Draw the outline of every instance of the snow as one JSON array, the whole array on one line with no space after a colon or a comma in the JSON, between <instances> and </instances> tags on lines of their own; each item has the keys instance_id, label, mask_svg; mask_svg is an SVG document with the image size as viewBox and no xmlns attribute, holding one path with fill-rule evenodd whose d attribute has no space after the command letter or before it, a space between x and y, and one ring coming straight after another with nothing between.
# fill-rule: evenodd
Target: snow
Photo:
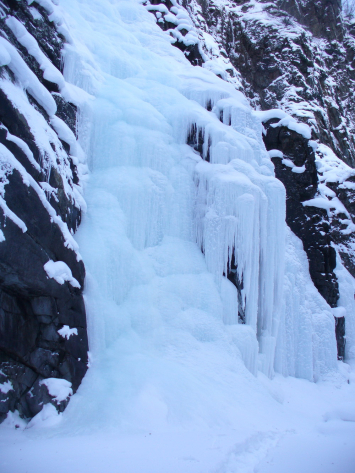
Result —
<instances>
[{"instance_id":1,"label":"snow","mask_svg":"<svg viewBox=\"0 0 355 473\"><path fill-rule=\"evenodd\" d=\"M54 473L65 471L74 471L78 473L95 473L102 470L116 471L118 463L121 470L127 473L179 473L219 472L274 473L295 472L353 473L355 424L352 420L354 416L353 390L352 383L354 379L353 373L348 385L335 380L316 384L303 380L278 376L271 382L260 378L259 382L265 385L264 402L259 407L256 403L246 417L241 412L240 423L233 427L222 425L189 430L161 431L154 427L134 431L128 426L124 432L114 428L92 432L78 425L66 424L67 411L63 414L56 414L54 406L48 403L24 430L23 422L14 415L6 421L8 425L2 425L0 432L2 447L0 463L2 473L44 473L50 469ZM145 400L153 410L154 392L146 390ZM267 408L272 409L271 416L264 413ZM343 404L334 407L342 396ZM76 394L67 409L71 409ZM19 429L15 430L13 425L18 425ZM269 405L265 401L269 397Z\"/></svg>"},{"instance_id":2,"label":"snow","mask_svg":"<svg viewBox=\"0 0 355 473\"><path fill-rule=\"evenodd\" d=\"M40 166L39 165L35 160L32 152L26 143L22 140L16 136L12 135L3 125L0 125L0 128L6 129L6 140L15 143L25 154L32 165L36 170L40 170Z\"/></svg>"},{"instance_id":3,"label":"snow","mask_svg":"<svg viewBox=\"0 0 355 473\"><path fill-rule=\"evenodd\" d=\"M29 9L29 10L35 20L41 20L43 17L42 16L36 8L32 7L30 8Z\"/></svg>"},{"instance_id":4,"label":"snow","mask_svg":"<svg viewBox=\"0 0 355 473\"><path fill-rule=\"evenodd\" d=\"M316 151L316 162L318 174L320 175L320 181L325 184L330 183L334 183L345 184L346 180L355 175L354 169L350 168L345 162L338 158L330 148L323 144L318 144Z\"/></svg>"},{"instance_id":5,"label":"snow","mask_svg":"<svg viewBox=\"0 0 355 473\"><path fill-rule=\"evenodd\" d=\"M338 306L340 307L333 308L332 312L333 312L334 317L338 318L346 316L346 309L344 307Z\"/></svg>"},{"instance_id":6,"label":"snow","mask_svg":"<svg viewBox=\"0 0 355 473\"><path fill-rule=\"evenodd\" d=\"M55 115L56 111L56 104L50 93L40 82L34 73L30 69L15 48L4 38L0 36L0 59L3 65L7 65L21 84L47 112L49 116Z\"/></svg>"},{"instance_id":7,"label":"snow","mask_svg":"<svg viewBox=\"0 0 355 473\"><path fill-rule=\"evenodd\" d=\"M5 45L0 45L0 62L1 66L5 66L11 63L11 56L7 50L4 46Z\"/></svg>"},{"instance_id":8,"label":"snow","mask_svg":"<svg viewBox=\"0 0 355 473\"><path fill-rule=\"evenodd\" d=\"M27 232L27 228L24 222L8 207L4 198L5 194L5 187L8 182L7 176L11 173L13 169L11 165L11 161L12 155L4 145L0 144L0 206L6 219L9 218L21 229L23 233ZM3 233L1 230L2 236L1 241L6 241Z\"/></svg>"},{"instance_id":9,"label":"snow","mask_svg":"<svg viewBox=\"0 0 355 473\"><path fill-rule=\"evenodd\" d=\"M52 428L60 423L61 419L61 414L58 415L56 408L52 404L49 403L44 405L41 411L35 416L31 420L27 425L26 428L35 430L38 429L48 428ZM22 424L16 419L16 425L20 426Z\"/></svg>"},{"instance_id":10,"label":"snow","mask_svg":"<svg viewBox=\"0 0 355 473\"><path fill-rule=\"evenodd\" d=\"M67 101L79 106L83 104L83 102L89 98L87 94L82 90L78 89L72 84L67 84L62 74L52 63L40 48L35 38L26 30L25 26L14 17L9 16L6 20L6 23L13 33L18 41L27 49L28 53L34 57L43 73L43 78L50 82L55 83L58 87L62 95ZM51 121L57 124L59 129L63 131L65 124L59 125L58 122L60 119L51 115L55 113L55 111L51 113L48 111L54 109L52 98L47 97L46 100L51 103L48 108L44 107L51 117ZM32 72L28 69L25 74L23 70L19 76L22 82L26 85L26 78ZM4 59L0 61L7 65L11 68L11 57L7 58L6 49ZM63 26L58 31L66 34L63 35L67 37L67 33ZM51 9L53 5L49 2L45 2L46 6ZM42 89L40 92L37 92L37 96L44 93ZM38 83L31 87L38 89ZM68 136L68 131L65 135ZM24 68L22 63L22 70ZM42 86L45 91L47 90Z\"/></svg>"},{"instance_id":11,"label":"snow","mask_svg":"<svg viewBox=\"0 0 355 473\"><path fill-rule=\"evenodd\" d=\"M74 135L64 122L55 116L56 106L54 99L29 68L14 47L5 38L0 38L0 54L2 63L7 64L14 74L17 80L14 84L8 79L6 73L1 79L1 88L13 105L27 122L41 156L38 164L27 144L7 131L6 139L13 142L24 152L32 166L37 170L42 169L48 180L52 168L56 169L61 176L66 196L79 208L85 209L86 205L82 196L82 188L72 182L73 177L68 157L62 146L60 139L69 143L73 162L78 165L79 178L82 182L87 169L84 163L84 154ZM67 226L57 214L49 203L42 189L5 147L1 144L1 166L0 181L1 206L6 216L12 220L26 233L27 228L24 222L17 217L7 206L5 200L5 186L7 182L7 176L15 168L21 175L24 183L31 186L37 193L53 222L57 223L63 234L66 246L77 252L77 258L80 259L77 245L69 231ZM66 99L76 92L75 86L66 84L62 75L52 64L40 49L36 41L19 21L13 17L8 17L6 21L8 27L12 30L18 41L26 47L29 53L35 57L44 73L46 79L57 83ZM31 105L25 92L25 88L46 111L50 117L50 121L55 131L49 126L44 116ZM78 103L82 103L83 98L88 96L82 91L78 96Z\"/></svg>"},{"instance_id":12,"label":"snow","mask_svg":"<svg viewBox=\"0 0 355 473\"><path fill-rule=\"evenodd\" d=\"M296 173L300 173L298 174L305 172L305 165L304 165L300 167L298 167L294 165L292 168L292 172Z\"/></svg>"},{"instance_id":13,"label":"snow","mask_svg":"<svg viewBox=\"0 0 355 473\"><path fill-rule=\"evenodd\" d=\"M70 396L71 396L73 392L71 387L72 385L70 382L64 379L52 378L48 378L40 381L41 386L43 384L47 387L49 395L58 403L64 401Z\"/></svg>"},{"instance_id":14,"label":"snow","mask_svg":"<svg viewBox=\"0 0 355 473\"><path fill-rule=\"evenodd\" d=\"M56 169L63 179L64 190L68 198L75 203L78 208L86 208L81 194L82 189L72 183L73 178L72 173L66 152L63 149L57 134L48 124L41 113L40 113L30 104L26 95L22 88L17 85L10 82L9 80L1 79L0 84L3 91L14 106L25 118L28 124L36 145L40 151L41 157L41 167L48 179L52 167ZM82 165L78 166L79 178L83 178L87 172L86 167L83 163ZM77 145L78 159L82 159L80 146Z\"/></svg>"},{"instance_id":15,"label":"snow","mask_svg":"<svg viewBox=\"0 0 355 473\"><path fill-rule=\"evenodd\" d=\"M347 236L355 231L355 226L349 213L346 208L337 197L335 192L327 184L337 183L339 189L354 189L354 183L346 180L355 177L355 171L344 162L338 158L330 148L323 144L318 144L314 143L312 146L315 152L316 158L316 164L318 176L318 191L316 197L307 201L303 202L303 206L313 206L327 210L327 213L330 218L339 214L343 214L346 218L340 221L348 227L340 231Z\"/></svg>"},{"instance_id":16,"label":"snow","mask_svg":"<svg viewBox=\"0 0 355 473\"><path fill-rule=\"evenodd\" d=\"M57 331L62 337L67 339L68 340L73 335L78 335L78 331L77 328L71 328L67 325L64 325L61 329Z\"/></svg>"},{"instance_id":17,"label":"snow","mask_svg":"<svg viewBox=\"0 0 355 473\"><path fill-rule=\"evenodd\" d=\"M58 117L54 116L56 117L51 118L50 123L53 127L57 133L59 138L65 142L70 146L70 154L76 157L78 153L76 137L65 122Z\"/></svg>"},{"instance_id":18,"label":"snow","mask_svg":"<svg viewBox=\"0 0 355 473\"><path fill-rule=\"evenodd\" d=\"M4 382L6 383L0 383L0 392L4 394L7 394L8 392L13 390L13 386L11 382L9 381Z\"/></svg>"},{"instance_id":19,"label":"snow","mask_svg":"<svg viewBox=\"0 0 355 473\"><path fill-rule=\"evenodd\" d=\"M273 165L263 144L261 118L251 110L245 97L230 83L223 81L206 68L192 67L182 52L171 45L171 38L157 26L155 16L137 1L61 1L64 16L73 41L64 50L64 80L85 90L78 123L79 143L87 154L90 173L86 186L87 211L76 236L87 271L84 291L90 350L90 369L65 412L58 416L49 404L20 433L10 429L15 421L14 413L0 429L3 452L0 463L3 473L78 471L88 473L119 468L126 473L264 472L268 466L262 463L269 454L281 459L289 446L297 450L306 434L309 446L317 446L305 473L320 471L319 454L335 461L346 432L349 446L342 450L344 458L353 459L355 429L338 418L325 422L324 417L336 406L347 406L354 396L355 379L347 364L337 364L333 313L312 284L307 269L307 259L300 242L285 226L285 189L273 175ZM76 284L63 262L47 262L48 276ZM193 124L205 136L202 157L185 143ZM225 277L230 268L233 250L241 292ZM57 401L65 398L57 379L44 381ZM307 129L283 116L276 117L307 134ZM246 324L238 324L238 308L245 310ZM348 311L350 289L340 304ZM65 326L64 336L75 330ZM331 427L338 421L339 431Z\"/></svg>"},{"instance_id":20,"label":"snow","mask_svg":"<svg viewBox=\"0 0 355 473\"><path fill-rule=\"evenodd\" d=\"M62 261L58 261L54 262L53 260L49 260L44 266L44 270L46 271L48 277L53 279L60 284L64 284L67 280L73 287L79 288L81 287L78 281L73 277L70 269L67 264Z\"/></svg>"},{"instance_id":21,"label":"snow","mask_svg":"<svg viewBox=\"0 0 355 473\"><path fill-rule=\"evenodd\" d=\"M36 40L26 29L24 25L15 18L10 16L6 20L6 24L14 34L17 40L27 49L28 53L36 59L43 73L43 78L58 85L60 91L64 87L65 83L63 76L60 72L40 49Z\"/></svg>"},{"instance_id":22,"label":"snow","mask_svg":"<svg viewBox=\"0 0 355 473\"><path fill-rule=\"evenodd\" d=\"M0 204L5 216L9 218L25 233L27 230L25 223L8 207L4 198L5 194L5 186L7 182L7 175L13 172L14 169L19 172L25 185L30 186L34 189L53 222L57 224L63 235L65 242L65 246L77 252L76 253L77 260L79 261L81 257L78 251L78 245L71 234L66 224L56 213L53 207L49 204L44 191L33 178L17 160L14 156L5 146L0 143ZM5 83L5 89L8 84Z\"/></svg>"},{"instance_id":23,"label":"snow","mask_svg":"<svg viewBox=\"0 0 355 473\"><path fill-rule=\"evenodd\" d=\"M279 119L279 122L271 124L272 127L284 126L300 134L307 139L311 139L311 128L307 124L296 121L293 117L289 115L281 109L272 109L265 111L257 111L253 112L262 122L266 122L272 119Z\"/></svg>"},{"instance_id":24,"label":"snow","mask_svg":"<svg viewBox=\"0 0 355 473\"><path fill-rule=\"evenodd\" d=\"M286 166L291 168L292 172L298 173L302 173L306 170L305 165L298 167L295 165L291 159L282 157L284 156L282 152L278 150L272 150L268 152L270 158L282 158L282 163Z\"/></svg>"},{"instance_id":25,"label":"snow","mask_svg":"<svg viewBox=\"0 0 355 473\"><path fill-rule=\"evenodd\" d=\"M355 422L355 412L354 408L353 403L348 403L350 404L344 405L339 408L335 408L330 411L326 412L324 416L324 419L327 423L329 420L338 419L344 421L351 422Z\"/></svg>"},{"instance_id":26,"label":"snow","mask_svg":"<svg viewBox=\"0 0 355 473\"><path fill-rule=\"evenodd\" d=\"M279 158L283 159L283 155L284 156L282 151L275 149L273 150L269 150L268 153L269 157L272 158Z\"/></svg>"},{"instance_id":27,"label":"snow","mask_svg":"<svg viewBox=\"0 0 355 473\"><path fill-rule=\"evenodd\" d=\"M334 201L330 201L322 196L323 197L316 197L307 201L302 202L302 205L307 206L311 206L327 210L328 211L328 215L330 215L330 211L331 209L341 211L343 208L343 206L339 209ZM341 202L340 205L342 205Z\"/></svg>"},{"instance_id":28,"label":"snow","mask_svg":"<svg viewBox=\"0 0 355 473\"><path fill-rule=\"evenodd\" d=\"M47 11L49 20L55 23L57 31L63 35L70 44L72 39L65 24L60 8L57 5L57 1L45 0L38 0L37 3L41 6ZM28 5L34 4L34 0L27 0Z\"/></svg>"},{"instance_id":29,"label":"snow","mask_svg":"<svg viewBox=\"0 0 355 473\"><path fill-rule=\"evenodd\" d=\"M160 12L159 19L160 21L164 20L169 23L176 25L176 28L170 28L165 32L175 39L171 42L174 42L177 40L187 46L191 46L198 43L198 36L190 17L186 10L176 1L171 2L173 5L169 11L165 4L151 5L148 0L146 7L147 11ZM185 29L187 33L184 35L179 32Z\"/></svg>"}]
</instances>

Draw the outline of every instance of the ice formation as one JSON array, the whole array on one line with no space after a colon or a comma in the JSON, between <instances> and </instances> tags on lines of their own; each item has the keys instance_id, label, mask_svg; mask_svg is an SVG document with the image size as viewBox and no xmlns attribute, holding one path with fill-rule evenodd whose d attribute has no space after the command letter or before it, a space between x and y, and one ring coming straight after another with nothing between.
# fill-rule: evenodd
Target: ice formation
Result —
<instances>
[{"instance_id":1,"label":"ice formation","mask_svg":"<svg viewBox=\"0 0 355 473\"><path fill-rule=\"evenodd\" d=\"M40 66L43 73L57 83L63 95L79 107L77 128L79 140L56 114L51 101L6 41L1 42L0 59L11 67L19 83L2 80L6 95L28 120L36 143L43 152L43 170L53 165L66 172L60 140L67 143L85 189L86 205L82 200L79 187L64 182L65 191L84 211L83 219L75 238L45 198L56 191L46 182L36 183L0 144L1 174L4 187L9 172L16 168L26 185L35 190L52 219L60 225L66 245L82 255L87 274L84 291L88 324L90 367L77 394L72 399L64 417L81 429L90 418L91 426L117 424L149 429L172 425L211 425L237 423L254 405L265 406L269 401L259 377L272 378L276 372L316 381L337 370L334 314L315 289L308 275L306 256L300 243L285 225L285 187L275 178L272 157L288 160L281 152L266 151L262 140L263 121L273 117L307 137L310 129L278 110L265 114L255 113L234 82L226 82L216 75L213 67L193 67L182 51L172 46L171 36L157 25L156 9L147 9L140 1L86 2L63 0L59 6L45 0L39 3L54 16L54 22L71 31L63 52L64 74L51 68L34 41L13 18L7 24ZM74 288L80 285L65 262L48 260L42 271L61 285L67 280ZM64 324L56 333L66 345L80 344L80 330ZM349 318L352 281L344 276L341 305ZM24 88L48 109L48 122L30 106ZM182 7L176 10L177 26L187 24ZM46 409L31 426L52 416L52 409ZM5 209L7 215L26 233L26 225ZM30 151L18 141L32 165L36 166ZM85 182L85 158L91 172ZM51 141L58 149L58 163L54 156ZM302 173L302 168L293 166L292 171ZM49 392L55 395L53 382Z\"/></svg>"},{"instance_id":2,"label":"ice formation","mask_svg":"<svg viewBox=\"0 0 355 473\"><path fill-rule=\"evenodd\" d=\"M173 47L171 37L157 26L161 13L171 19L177 39L179 27L190 31L184 38L196 41L195 33L181 5L168 14L163 7L144 6L140 0L62 0L58 6L49 0L37 0L68 38L63 55L63 87L79 107L78 142L62 121L51 115L50 122L59 138L67 142L78 163L84 164L85 152L90 171L85 187L86 211L76 236L86 268L85 296L90 347L90 368L64 414L58 415L53 405L48 403L27 425L27 429L57 426L52 444L40 441L42 455L32 455L31 468L41 472L36 463L61 456L56 469L78 467L78 471L113 470L119 461L123 471L141 472L174 471L254 471L261 458L295 425L309 425L309 417L318 426L320 412L336 398L332 384L326 401L319 402L322 386L291 378L269 381L275 373L317 381L337 371L334 316L354 314L354 281L339 262L337 269L340 286L340 307L334 312L321 297L311 281L302 244L285 225L285 189L275 177L271 156L287 160L280 151L266 151L262 139L262 119L273 118L308 137L309 129L277 110L261 116L253 111L233 82L225 82L214 74L229 65L211 60L205 67L193 67L179 49ZM49 377L43 383L58 404L73 393L69 382ZM65 263L48 261L43 271L60 282L77 283ZM66 344L78 343L80 331L65 324L58 332ZM348 358L354 357L355 326L350 316L347 331ZM350 411L329 411L329 418L354 419ZM54 192L46 181L35 188L38 195ZM292 415L283 400L282 384L293 405ZM212 56L216 43L206 35L205 41ZM0 59L5 62L11 59L6 48L0 51ZM30 47L31 39L20 31L19 38ZM48 147L47 141L34 129L34 137ZM15 87L7 92L15 103L18 91ZM26 100L18 101L19 108L26 113ZM10 424L18 421L12 412L7 419ZM34 55L41 61L36 45L32 43ZM89 436L98 427L104 429L96 436ZM16 22L9 23L18 32ZM24 180L28 176L18 168Z\"/></svg>"},{"instance_id":3,"label":"ice formation","mask_svg":"<svg viewBox=\"0 0 355 473\"><path fill-rule=\"evenodd\" d=\"M138 2L119 1L104 12L98 2L71 5L66 0L62 4L72 37L72 43L66 46L64 76L66 81L96 97L82 106L79 127L80 142L87 154L91 173L86 192L88 209L77 237L87 269L86 295L91 353L95 360L113 345L123 347L132 339L169 358L167 352L180 349L177 335L192 337L194 349L202 351L210 344L223 345L236 364L242 361L253 374L259 369L269 376L277 371L316 380L336 367L336 348L331 310L318 294L307 275L306 258L299 243L291 242L285 224L285 194L283 186L274 176L272 163L262 141L262 119L268 118L252 111L243 95L207 69L191 66L181 51L171 46L171 38L157 27L155 17ZM286 125L308 136L309 129L279 111L271 115L285 121ZM236 264L236 276L240 283L240 292L226 277L231 270L233 257ZM89 18L104 18L108 15L115 20L105 22L105 27ZM245 325L238 323L238 310L245 313Z\"/></svg>"}]
</instances>

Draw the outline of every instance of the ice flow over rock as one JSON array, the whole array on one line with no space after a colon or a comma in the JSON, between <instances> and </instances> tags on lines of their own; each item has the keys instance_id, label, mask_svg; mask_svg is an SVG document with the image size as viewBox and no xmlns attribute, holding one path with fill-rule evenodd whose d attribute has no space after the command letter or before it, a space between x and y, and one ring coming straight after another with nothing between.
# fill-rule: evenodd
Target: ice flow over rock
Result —
<instances>
[{"instance_id":1,"label":"ice flow over rock","mask_svg":"<svg viewBox=\"0 0 355 473\"><path fill-rule=\"evenodd\" d=\"M105 412L112 419L112 404L117 405L114 416L135 418L153 415L149 420L159 424L167 419L204 415L223 385L227 402L241 398L238 386L242 378L252 383L250 374L260 369L270 377L275 370L313 380L336 368L336 346L332 311L313 286L307 270L307 261L300 242L288 230L285 223L285 190L274 176L273 165L262 141L262 125L243 95L207 69L192 66L181 51L171 46L171 40L156 24L156 18L137 1L119 1L112 3L93 0L82 2L63 0L61 4L72 35L72 44L65 46L64 79L96 97L81 107L79 140L87 154L91 175L86 189L87 211L77 235L81 253L87 269L86 300L92 367L82 385L80 401L100 423L104 415L98 401L105 391ZM78 407L79 397L70 407Z\"/></svg>"}]
</instances>

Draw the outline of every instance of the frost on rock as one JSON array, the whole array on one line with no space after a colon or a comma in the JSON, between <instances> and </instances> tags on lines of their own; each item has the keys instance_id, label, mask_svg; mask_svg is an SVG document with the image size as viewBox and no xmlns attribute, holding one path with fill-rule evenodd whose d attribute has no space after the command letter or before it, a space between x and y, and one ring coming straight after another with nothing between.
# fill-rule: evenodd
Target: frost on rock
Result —
<instances>
[{"instance_id":1,"label":"frost on rock","mask_svg":"<svg viewBox=\"0 0 355 473\"><path fill-rule=\"evenodd\" d=\"M323 209L326 211L330 227L330 233L333 245L336 249L346 268L354 277L355 273L355 226L354 222L355 216L355 209L354 205L355 199L355 171L343 161L337 157L331 149L323 144L319 144L315 149L316 153L316 158L315 162L317 167L318 181L317 193L313 199L305 201L302 205Z\"/></svg>"},{"instance_id":2,"label":"frost on rock","mask_svg":"<svg viewBox=\"0 0 355 473\"><path fill-rule=\"evenodd\" d=\"M342 20L340 9L342 3L285 1L257 2L250 0L237 4L228 0L211 0L207 3L190 0L186 6L203 45L202 37L210 39L205 42L204 50L209 50L214 59L231 63L227 74L231 79L233 68L237 73L240 86L256 108L267 112L271 109L281 109L298 121L308 125L319 140L324 143L351 165L354 159L353 122L354 109L352 98L354 86L353 68L350 64L354 56L354 44L353 28L352 23Z\"/></svg>"},{"instance_id":3,"label":"frost on rock","mask_svg":"<svg viewBox=\"0 0 355 473\"><path fill-rule=\"evenodd\" d=\"M355 231L355 226L352 221L352 217L348 210L338 197L336 191L343 189L347 189L352 190L353 184L349 179L355 177L355 170L351 168L345 163L337 157L331 149L321 144L316 147L316 163L319 181L318 188L318 192L315 198L308 201L303 202L303 205L316 207L325 209L331 219L339 214L344 214L343 224L347 226L340 231L347 235ZM333 191L333 187L337 186Z\"/></svg>"}]
</instances>

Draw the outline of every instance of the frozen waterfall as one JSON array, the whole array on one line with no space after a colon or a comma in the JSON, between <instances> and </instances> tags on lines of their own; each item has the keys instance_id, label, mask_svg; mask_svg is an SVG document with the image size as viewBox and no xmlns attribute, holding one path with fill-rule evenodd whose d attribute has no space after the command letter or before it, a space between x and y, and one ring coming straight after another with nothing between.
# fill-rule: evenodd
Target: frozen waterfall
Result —
<instances>
[{"instance_id":1,"label":"frozen waterfall","mask_svg":"<svg viewBox=\"0 0 355 473\"><path fill-rule=\"evenodd\" d=\"M76 236L87 271L85 294L92 366L69 410L72 414L79 405L100 423L105 415L130 423L137 419L158 424L170 419L187 419L221 415L224 405L235 403L243 406L243 389L256 400L259 394L253 374L260 370L270 377L276 371L313 380L336 368L336 348L333 317L329 308L313 286L307 271L307 261L300 242L288 230L285 224L285 190L274 176L273 165L262 143L262 125L241 93L206 69L191 66L181 51L171 45L171 38L157 27L155 18L137 1L61 1L73 42L66 46L64 57L64 78L90 94L80 110L79 140L86 153L90 170L86 186L87 212ZM206 414L212 404L221 406L219 412ZM233 269L239 290L227 277ZM245 324L238 323L238 312L245 315ZM187 145L192 129L194 134L192 146Z\"/></svg>"}]
</instances>

